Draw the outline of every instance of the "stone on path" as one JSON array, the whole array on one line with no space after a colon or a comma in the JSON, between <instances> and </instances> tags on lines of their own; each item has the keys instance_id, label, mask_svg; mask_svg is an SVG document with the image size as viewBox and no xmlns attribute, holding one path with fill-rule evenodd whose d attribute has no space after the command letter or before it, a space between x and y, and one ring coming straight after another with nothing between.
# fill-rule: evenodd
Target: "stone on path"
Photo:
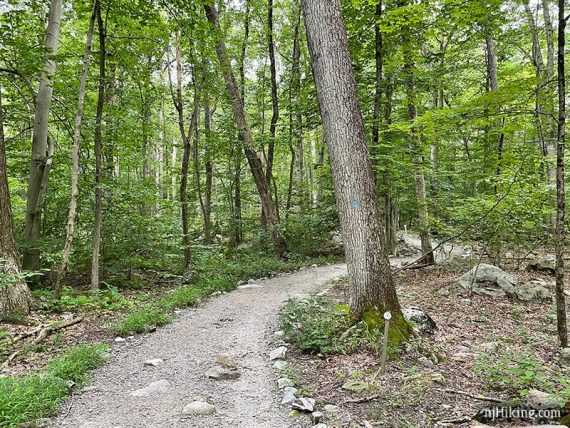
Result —
<instances>
[{"instance_id":1,"label":"stone on path","mask_svg":"<svg viewBox=\"0 0 570 428\"><path fill-rule=\"evenodd\" d=\"M183 410L183 414L188 415L209 415L214 414L216 410L215 406L211 404L204 401L197 400L185 406Z\"/></svg>"},{"instance_id":2,"label":"stone on path","mask_svg":"<svg viewBox=\"0 0 570 428\"><path fill-rule=\"evenodd\" d=\"M288 405L293 403L297 400L295 395L298 391L296 388L292 387L285 387L283 391L283 398L281 402L282 405Z\"/></svg>"},{"instance_id":3,"label":"stone on path","mask_svg":"<svg viewBox=\"0 0 570 428\"><path fill-rule=\"evenodd\" d=\"M166 380L163 379L158 381L150 383L149 385L141 389L132 392L131 395L138 397L145 397L161 393L166 393L169 387L170 387L170 383Z\"/></svg>"},{"instance_id":4,"label":"stone on path","mask_svg":"<svg viewBox=\"0 0 570 428\"><path fill-rule=\"evenodd\" d=\"M402 314L407 321L411 321L420 333L425 334L433 334L437 328L435 321L424 311L422 309L415 307L407 307L402 310Z\"/></svg>"},{"instance_id":5,"label":"stone on path","mask_svg":"<svg viewBox=\"0 0 570 428\"><path fill-rule=\"evenodd\" d=\"M279 379L278 378L277 384L278 382L278 388L281 389L285 388L286 387L293 387L294 385L293 381L291 379L284 377Z\"/></svg>"},{"instance_id":6,"label":"stone on path","mask_svg":"<svg viewBox=\"0 0 570 428\"><path fill-rule=\"evenodd\" d=\"M210 369L205 372L206 377L216 380L232 380L236 379L240 377L240 372L236 369L230 369L216 366Z\"/></svg>"},{"instance_id":7,"label":"stone on path","mask_svg":"<svg viewBox=\"0 0 570 428\"><path fill-rule=\"evenodd\" d=\"M223 367L230 368L237 368L237 365L234 360L230 355L226 354L220 354L216 359L216 363L221 366Z\"/></svg>"},{"instance_id":8,"label":"stone on path","mask_svg":"<svg viewBox=\"0 0 570 428\"><path fill-rule=\"evenodd\" d=\"M314 411L315 403L315 399L311 398L300 397L292 405L292 409L297 410L304 412L311 413Z\"/></svg>"},{"instance_id":9,"label":"stone on path","mask_svg":"<svg viewBox=\"0 0 570 428\"><path fill-rule=\"evenodd\" d=\"M270 352L269 359L272 360L284 359L286 355L287 349L285 346L280 346Z\"/></svg>"},{"instance_id":10,"label":"stone on path","mask_svg":"<svg viewBox=\"0 0 570 428\"><path fill-rule=\"evenodd\" d=\"M241 285L237 287L237 288L241 290L243 289L247 289L262 288L262 286L258 284L253 283L249 283L247 284Z\"/></svg>"},{"instance_id":11,"label":"stone on path","mask_svg":"<svg viewBox=\"0 0 570 428\"><path fill-rule=\"evenodd\" d=\"M278 360L273 365L273 367L277 370L282 371L286 368L288 364L286 361Z\"/></svg>"},{"instance_id":12,"label":"stone on path","mask_svg":"<svg viewBox=\"0 0 570 428\"><path fill-rule=\"evenodd\" d=\"M561 404L558 398L554 395L535 389L531 389L526 396L525 399L527 406L534 409L553 409L560 408Z\"/></svg>"},{"instance_id":13,"label":"stone on path","mask_svg":"<svg viewBox=\"0 0 570 428\"><path fill-rule=\"evenodd\" d=\"M371 388L371 384L367 382L356 380L352 380L348 381L342 385L342 389L359 394L367 391Z\"/></svg>"},{"instance_id":14,"label":"stone on path","mask_svg":"<svg viewBox=\"0 0 570 428\"><path fill-rule=\"evenodd\" d=\"M126 339L122 337L116 337L115 340L116 343L121 343L126 342Z\"/></svg>"},{"instance_id":15,"label":"stone on path","mask_svg":"<svg viewBox=\"0 0 570 428\"><path fill-rule=\"evenodd\" d=\"M312 412L311 417L312 422L316 424L320 423L323 419L324 416L322 412L317 411L313 411L315 412Z\"/></svg>"},{"instance_id":16,"label":"stone on path","mask_svg":"<svg viewBox=\"0 0 570 428\"><path fill-rule=\"evenodd\" d=\"M340 412L340 407L336 405L330 404L328 404L324 406L324 412L332 414Z\"/></svg>"},{"instance_id":17,"label":"stone on path","mask_svg":"<svg viewBox=\"0 0 570 428\"><path fill-rule=\"evenodd\" d=\"M155 359L151 359L147 360L144 362L144 366L147 366L156 367L163 363L164 361L163 359L157 358Z\"/></svg>"}]
</instances>

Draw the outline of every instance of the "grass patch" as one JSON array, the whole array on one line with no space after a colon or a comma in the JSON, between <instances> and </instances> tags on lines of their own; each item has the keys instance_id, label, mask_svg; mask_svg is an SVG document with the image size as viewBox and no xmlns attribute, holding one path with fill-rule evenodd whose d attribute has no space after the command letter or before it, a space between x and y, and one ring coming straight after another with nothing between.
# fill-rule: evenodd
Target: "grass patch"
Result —
<instances>
[{"instance_id":1,"label":"grass patch","mask_svg":"<svg viewBox=\"0 0 570 428\"><path fill-rule=\"evenodd\" d=\"M97 344L93 345L84 344L71 348L65 353L51 361L41 373L27 375L22 377L14 376L0 378L0 428L7 428L15 427L23 422L52 416L69 394L73 386L81 386L88 380L87 372L103 364L106 360L106 345Z\"/></svg>"},{"instance_id":2,"label":"grass patch","mask_svg":"<svg viewBox=\"0 0 570 428\"><path fill-rule=\"evenodd\" d=\"M272 256L261 256L257 254L244 254L229 260L221 255L215 254L210 254L206 257L195 261L196 270L193 283L166 294L153 302L128 312L119 322L116 327L116 332L121 335L126 335L147 332L170 321L170 313L177 308L182 308L195 305L203 297L207 296L216 291L229 291L234 289L239 281L266 276L273 272L287 271L311 264L323 264L334 260L329 257L322 257L314 259L300 258L296 259L282 260Z\"/></svg>"}]
</instances>

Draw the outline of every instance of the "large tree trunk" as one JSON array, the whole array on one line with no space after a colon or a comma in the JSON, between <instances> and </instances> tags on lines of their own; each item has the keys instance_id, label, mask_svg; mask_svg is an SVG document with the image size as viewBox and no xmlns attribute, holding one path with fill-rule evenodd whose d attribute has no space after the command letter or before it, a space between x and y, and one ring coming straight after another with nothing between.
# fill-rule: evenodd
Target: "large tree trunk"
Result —
<instances>
[{"instance_id":1,"label":"large tree trunk","mask_svg":"<svg viewBox=\"0 0 570 428\"><path fill-rule=\"evenodd\" d=\"M559 0L558 25L558 53L557 57L558 83L558 107L559 105L558 122L557 155L556 172L557 194L557 207L555 241L556 263L555 269L556 285L557 328L559 340L561 347L568 347L568 336L564 284L565 229L565 179L564 175L565 165L565 131L566 121L565 58L565 29L566 25L565 8L564 0Z\"/></svg>"},{"instance_id":2,"label":"large tree trunk","mask_svg":"<svg viewBox=\"0 0 570 428\"><path fill-rule=\"evenodd\" d=\"M328 147L336 198L348 267L351 310L355 316L372 323L371 327L379 326L383 311L390 310L395 316L394 331L407 336L409 329L402 316L385 248L384 228L379 207L360 106L357 97L356 83L347 44L347 37L341 12L339 0L302 0L309 49L324 129L324 137Z\"/></svg>"},{"instance_id":3,"label":"large tree trunk","mask_svg":"<svg viewBox=\"0 0 570 428\"><path fill-rule=\"evenodd\" d=\"M56 299L61 298L61 282L62 278L65 274L71 253L76 218L79 190L78 186L79 170L79 161L81 130L84 108L87 78L94 28L94 23L97 16L99 5L99 0L94 0L92 12L90 19L88 28L80 82L78 105L75 118L75 122L72 145L71 187L70 205L68 214L66 236L61 264L56 277L54 289Z\"/></svg>"},{"instance_id":4,"label":"large tree trunk","mask_svg":"<svg viewBox=\"0 0 570 428\"><path fill-rule=\"evenodd\" d=\"M204 201L204 243L211 243L211 207L213 178L213 166L210 148L211 144L211 132L212 110L208 102L206 102L204 108L204 119L205 141L205 169L206 175Z\"/></svg>"},{"instance_id":5,"label":"large tree trunk","mask_svg":"<svg viewBox=\"0 0 570 428\"><path fill-rule=\"evenodd\" d=\"M410 28L405 28L402 40L404 55L404 70L406 82L406 100L407 104L408 118L412 126L409 135L410 139L415 182L415 189L418 211L418 226L421 242L421 249L423 254L422 263L430 265L435 263L429 225L428 208L424 171L424 157L421 142L417 130L413 127L413 123L417 117L415 69L414 55L412 45L410 38Z\"/></svg>"},{"instance_id":6,"label":"large tree trunk","mask_svg":"<svg viewBox=\"0 0 570 428\"><path fill-rule=\"evenodd\" d=\"M96 114L95 139L94 145L95 163L95 204L93 234L92 265L90 289L94 290L99 288L100 262L100 253L102 222L103 189L102 188L102 162L103 158L102 125L103 110L105 97L106 73L106 49L105 45L106 37L106 30L101 13L101 8L97 8L97 18L99 37L99 72L98 95Z\"/></svg>"},{"instance_id":7,"label":"large tree trunk","mask_svg":"<svg viewBox=\"0 0 570 428\"><path fill-rule=\"evenodd\" d=\"M43 203L43 197L46 189L51 163L51 151L48 134L49 116L53 87L52 82L56 67L54 58L58 49L62 4L62 0L51 0L45 44L47 55L46 61L41 75L39 88L36 100L36 107L33 131L32 150L28 186L25 224L23 236L25 245L23 261L23 270L40 271L40 251L37 245L41 235L41 214ZM39 283L40 275L30 277L30 283Z\"/></svg>"},{"instance_id":8,"label":"large tree trunk","mask_svg":"<svg viewBox=\"0 0 570 428\"><path fill-rule=\"evenodd\" d=\"M8 182L3 122L2 99L1 86L0 88L0 275L5 278L0 285L0 319L6 317L16 314L28 314L31 308L32 298L26 282L19 276L20 272L18 264L18 257L17 246L14 232Z\"/></svg>"},{"instance_id":9,"label":"large tree trunk","mask_svg":"<svg viewBox=\"0 0 570 428\"><path fill-rule=\"evenodd\" d=\"M243 142L245 154L252 172L262 206L267 224L267 228L271 235L276 253L280 256L284 256L286 250L286 246L280 231L274 202L271 197L269 189L269 184L264 173L261 159L255 148L253 138L246 115L242 99L232 71L231 64L226 51L226 47L222 37L221 37L217 11L211 6L204 4L206 15L209 21L214 27L218 35L217 40L216 52L224 78L229 96L231 102L235 121Z\"/></svg>"},{"instance_id":10,"label":"large tree trunk","mask_svg":"<svg viewBox=\"0 0 570 428\"><path fill-rule=\"evenodd\" d=\"M270 62L271 99L272 103L272 115L270 125L270 136L267 154L266 177L268 183L272 182L273 177L272 173L277 123L279 119L279 111L278 96L277 77L275 55L275 50L273 38L273 0L268 0L268 16L267 20L268 30L268 47Z\"/></svg>"}]
</instances>

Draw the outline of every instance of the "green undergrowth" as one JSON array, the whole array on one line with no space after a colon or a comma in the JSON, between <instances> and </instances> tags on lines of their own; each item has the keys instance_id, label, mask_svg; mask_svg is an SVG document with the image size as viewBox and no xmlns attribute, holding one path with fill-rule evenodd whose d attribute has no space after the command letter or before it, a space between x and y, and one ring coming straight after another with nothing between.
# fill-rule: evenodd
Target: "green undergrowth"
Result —
<instances>
[{"instance_id":1,"label":"green undergrowth","mask_svg":"<svg viewBox=\"0 0 570 428\"><path fill-rule=\"evenodd\" d=\"M41 372L33 373L23 376L9 376L0 378L0 428L7 428L17 427L21 423L51 416L56 412L59 406L71 392L74 387L82 386L88 379L88 371L102 365L107 359L107 346L100 344L82 344L71 348L61 355L50 362Z\"/></svg>"},{"instance_id":2,"label":"green undergrowth","mask_svg":"<svg viewBox=\"0 0 570 428\"><path fill-rule=\"evenodd\" d=\"M177 308L182 308L192 306L198 303L200 299L218 291L229 291L234 289L239 281L266 276L273 272L287 271L311 264L323 264L334 260L329 257L322 257L314 259L300 258L295 259L281 260L273 256L263 256L251 254L229 259L214 256L207 259L197 261L192 283L167 293L152 302L136 308L129 310L116 326L116 333L123 335L143 333L170 322L172 311Z\"/></svg>"}]
</instances>

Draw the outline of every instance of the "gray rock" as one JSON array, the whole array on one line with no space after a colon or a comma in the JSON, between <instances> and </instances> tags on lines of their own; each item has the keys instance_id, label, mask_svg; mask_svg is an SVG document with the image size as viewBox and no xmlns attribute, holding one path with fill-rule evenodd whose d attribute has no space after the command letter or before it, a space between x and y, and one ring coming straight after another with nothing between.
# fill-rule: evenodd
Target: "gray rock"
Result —
<instances>
[{"instance_id":1,"label":"gray rock","mask_svg":"<svg viewBox=\"0 0 570 428\"><path fill-rule=\"evenodd\" d=\"M543 281L539 281L533 280L515 288L515 293L517 298L521 300L526 302L533 301L552 301L552 294L550 290L543 285L544 283Z\"/></svg>"},{"instance_id":2,"label":"gray rock","mask_svg":"<svg viewBox=\"0 0 570 428\"><path fill-rule=\"evenodd\" d=\"M435 321L424 311L419 308L415 307L407 307L402 310L403 315L406 320L412 322L419 332L423 334L433 334L437 328Z\"/></svg>"},{"instance_id":3,"label":"gray rock","mask_svg":"<svg viewBox=\"0 0 570 428\"><path fill-rule=\"evenodd\" d=\"M314 411L315 403L315 399L311 398L300 397L292 405L292 409L297 410L304 412L311 413Z\"/></svg>"},{"instance_id":4,"label":"gray rock","mask_svg":"<svg viewBox=\"0 0 570 428\"><path fill-rule=\"evenodd\" d=\"M144 366L156 367L163 363L164 361L163 359L157 358L155 359L151 359L147 360L144 362Z\"/></svg>"},{"instance_id":5,"label":"gray rock","mask_svg":"<svg viewBox=\"0 0 570 428\"><path fill-rule=\"evenodd\" d=\"M284 331L280 330L279 331L275 331L274 334L275 336L280 337L284 336Z\"/></svg>"},{"instance_id":6,"label":"gray rock","mask_svg":"<svg viewBox=\"0 0 570 428\"><path fill-rule=\"evenodd\" d=\"M526 403L530 408L539 409L551 409L560 408L561 404L558 398L555 396L539 390L531 389L528 393L525 398Z\"/></svg>"},{"instance_id":7,"label":"gray rock","mask_svg":"<svg viewBox=\"0 0 570 428\"><path fill-rule=\"evenodd\" d=\"M470 306L471 304L471 300L472 299L464 298L460 300L460 303L464 306Z\"/></svg>"},{"instance_id":8,"label":"gray rock","mask_svg":"<svg viewBox=\"0 0 570 428\"><path fill-rule=\"evenodd\" d=\"M434 362L428 358L424 356L421 357L417 359L418 363L424 366L433 366L434 364Z\"/></svg>"},{"instance_id":9,"label":"gray rock","mask_svg":"<svg viewBox=\"0 0 570 428\"><path fill-rule=\"evenodd\" d=\"M293 387L294 385L293 381L291 379L283 377L283 378L278 379L277 384L278 382L278 388L281 389L285 388L286 387Z\"/></svg>"},{"instance_id":10,"label":"gray rock","mask_svg":"<svg viewBox=\"0 0 570 428\"><path fill-rule=\"evenodd\" d=\"M324 410L326 413L335 414L339 412L340 412L340 407L336 405L330 404L328 404L324 406Z\"/></svg>"},{"instance_id":11,"label":"gray rock","mask_svg":"<svg viewBox=\"0 0 570 428\"><path fill-rule=\"evenodd\" d=\"M507 295L514 295L517 282L515 277L499 268L485 263L481 263L470 270L457 279L457 284L465 290L471 290L477 294L492 297L501 297Z\"/></svg>"},{"instance_id":12,"label":"gray rock","mask_svg":"<svg viewBox=\"0 0 570 428\"><path fill-rule=\"evenodd\" d=\"M116 337L115 340L115 342L120 343L126 342L126 339L122 337Z\"/></svg>"},{"instance_id":13,"label":"gray rock","mask_svg":"<svg viewBox=\"0 0 570 428\"><path fill-rule=\"evenodd\" d=\"M149 385L141 389L131 392L131 395L137 397L145 397L158 394L167 392L171 384L166 380L163 379L158 381L150 383Z\"/></svg>"},{"instance_id":14,"label":"gray rock","mask_svg":"<svg viewBox=\"0 0 570 428\"><path fill-rule=\"evenodd\" d=\"M286 361L279 360L274 363L273 366L276 370L282 371L285 370L288 364Z\"/></svg>"},{"instance_id":15,"label":"gray rock","mask_svg":"<svg viewBox=\"0 0 570 428\"><path fill-rule=\"evenodd\" d=\"M220 354L216 359L216 363L219 365L223 367L230 368L234 369L237 368L237 365L232 357L228 354Z\"/></svg>"},{"instance_id":16,"label":"gray rock","mask_svg":"<svg viewBox=\"0 0 570 428\"><path fill-rule=\"evenodd\" d=\"M232 380L236 379L240 377L240 372L236 369L232 369L221 367L216 366L208 370L205 374L208 378L216 380Z\"/></svg>"},{"instance_id":17,"label":"gray rock","mask_svg":"<svg viewBox=\"0 0 570 428\"><path fill-rule=\"evenodd\" d=\"M537 256L530 260L525 269L528 271L540 272L552 275L554 275L555 271L555 261L554 257L550 256L551 257L545 256Z\"/></svg>"},{"instance_id":18,"label":"gray rock","mask_svg":"<svg viewBox=\"0 0 570 428\"><path fill-rule=\"evenodd\" d=\"M183 410L183 414L188 415L209 415L214 414L216 410L215 406L211 404L204 401L195 401L185 406Z\"/></svg>"},{"instance_id":19,"label":"gray rock","mask_svg":"<svg viewBox=\"0 0 570 428\"><path fill-rule=\"evenodd\" d=\"M258 284L253 283L249 283L247 284L241 285L237 287L237 288L241 290L243 289L247 289L262 288L262 286Z\"/></svg>"},{"instance_id":20,"label":"gray rock","mask_svg":"<svg viewBox=\"0 0 570 428\"><path fill-rule=\"evenodd\" d=\"M287 349L285 346L281 346L271 351L269 356L270 360L273 360L284 359L286 355Z\"/></svg>"},{"instance_id":21,"label":"gray rock","mask_svg":"<svg viewBox=\"0 0 570 428\"><path fill-rule=\"evenodd\" d=\"M313 411L311 415L311 421L316 424L320 423L323 419L324 416L322 412L317 411Z\"/></svg>"},{"instance_id":22,"label":"gray rock","mask_svg":"<svg viewBox=\"0 0 570 428\"><path fill-rule=\"evenodd\" d=\"M281 403L283 405L288 405L293 404L296 400L296 395L295 395L298 391L296 388L292 387L285 387L283 391L283 397Z\"/></svg>"},{"instance_id":23,"label":"gray rock","mask_svg":"<svg viewBox=\"0 0 570 428\"><path fill-rule=\"evenodd\" d=\"M318 424L313 426L312 428L328 428L328 426L324 423L320 423Z\"/></svg>"}]
</instances>

